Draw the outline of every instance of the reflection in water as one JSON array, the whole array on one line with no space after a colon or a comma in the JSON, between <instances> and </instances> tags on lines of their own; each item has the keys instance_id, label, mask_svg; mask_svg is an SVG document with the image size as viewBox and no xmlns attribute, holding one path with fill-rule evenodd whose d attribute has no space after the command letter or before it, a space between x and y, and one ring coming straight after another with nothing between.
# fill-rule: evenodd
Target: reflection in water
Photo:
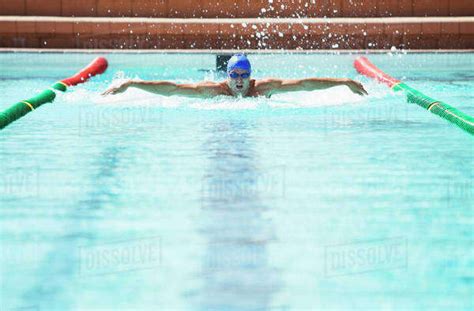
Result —
<instances>
[{"instance_id":1,"label":"reflection in water","mask_svg":"<svg viewBox=\"0 0 474 311\"><path fill-rule=\"evenodd\" d=\"M48 309L69 309L73 308L75 293L68 289L72 288L78 274L81 262L77 256L81 245L81 241L87 240L91 241L97 238L95 227L91 226L90 217L94 217L93 212L98 211L108 204L113 204L118 195L111 190L116 183L116 171L119 166L120 156L124 149L114 146L104 149L98 156L96 165L97 171L91 178L91 188L85 199L81 200L79 205L75 205L65 217L66 221L64 225L63 235L55 238L56 242L46 256L40 267L36 270L43 275L37 278L36 284L23 295L25 302Z\"/></svg>"},{"instance_id":2,"label":"reflection in water","mask_svg":"<svg viewBox=\"0 0 474 311\"><path fill-rule=\"evenodd\" d=\"M119 192L116 191L119 183L116 176L117 172L116 171L120 163L120 157L124 150L121 147L113 146L105 149L103 153L99 157L98 170L96 176L93 176L93 180L96 182L96 186L90 190L90 192L85 199L81 201L80 206L84 209L99 209L105 205L109 204L118 198Z\"/></svg>"},{"instance_id":3,"label":"reflection in water","mask_svg":"<svg viewBox=\"0 0 474 311\"><path fill-rule=\"evenodd\" d=\"M263 310L271 307L273 295L278 288L276 271L269 265L268 244L274 238L271 223L263 218L262 214L266 209L259 198L262 180L262 176L256 163L256 152L250 137L248 136L249 126L247 122L239 121L229 122L210 125L210 136L203 148L209 160L207 174L203 180L202 196L203 224L201 232L207 242L205 253L202 264L202 277L204 284L200 294L200 305L203 310L217 309L236 310Z\"/></svg>"}]
</instances>

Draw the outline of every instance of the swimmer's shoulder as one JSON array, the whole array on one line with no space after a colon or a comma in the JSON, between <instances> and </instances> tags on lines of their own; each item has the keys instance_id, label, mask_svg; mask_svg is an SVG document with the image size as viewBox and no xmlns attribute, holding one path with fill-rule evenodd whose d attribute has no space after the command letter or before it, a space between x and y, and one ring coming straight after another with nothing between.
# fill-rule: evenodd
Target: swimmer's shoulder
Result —
<instances>
[{"instance_id":1,"label":"swimmer's shoulder","mask_svg":"<svg viewBox=\"0 0 474 311\"><path fill-rule=\"evenodd\" d=\"M225 81L223 82L206 81L202 81L202 82L197 83L197 86L203 90L206 93L210 95L229 95L230 91Z\"/></svg>"},{"instance_id":2,"label":"swimmer's shoulder","mask_svg":"<svg viewBox=\"0 0 474 311\"><path fill-rule=\"evenodd\" d=\"M270 88L280 85L282 80L281 79L273 78L263 78L265 79L256 80L255 85L256 88Z\"/></svg>"},{"instance_id":3,"label":"swimmer's shoulder","mask_svg":"<svg viewBox=\"0 0 474 311\"><path fill-rule=\"evenodd\" d=\"M271 92L274 88L278 86L281 80L280 79L270 78L265 78L258 80L254 80L253 92L255 93L255 96L266 96L264 97L270 98L272 94Z\"/></svg>"}]
</instances>

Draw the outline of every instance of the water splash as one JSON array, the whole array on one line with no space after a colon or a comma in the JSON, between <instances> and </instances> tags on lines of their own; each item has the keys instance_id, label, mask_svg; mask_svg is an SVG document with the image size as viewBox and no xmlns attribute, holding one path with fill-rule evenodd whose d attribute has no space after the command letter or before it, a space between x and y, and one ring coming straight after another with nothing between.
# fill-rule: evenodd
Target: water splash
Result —
<instances>
[{"instance_id":1,"label":"water splash","mask_svg":"<svg viewBox=\"0 0 474 311\"><path fill-rule=\"evenodd\" d=\"M324 90L309 92L297 92L280 94L276 94L269 98L262 97L256 98L236 98L225 96L221 96L209 99L191 98L175 96L168 97L149 93L139 89L131 88L124 93L115 95L103 96L100 94L109 87L116 86L128 79L122 73L118 73L109 86L104 82L95 85L93 89L88 89L84 87L78 87L75 91L62 95L61 100L69 104L85 104L89 103L95 105L112 105L118 107L152 106L166 108L175 108L180 107L203 110L259 109L264 107L276 109L285 108L315 108L361 104L389 96L399 96L384 87L372 81L362 80L370 96L361 96L354 94L347 88L343 86ZM212 79L215 74L209 73L207 77ZM193 82L191 81L177 81L180 82Z\"/></svg>"}]
</instances>

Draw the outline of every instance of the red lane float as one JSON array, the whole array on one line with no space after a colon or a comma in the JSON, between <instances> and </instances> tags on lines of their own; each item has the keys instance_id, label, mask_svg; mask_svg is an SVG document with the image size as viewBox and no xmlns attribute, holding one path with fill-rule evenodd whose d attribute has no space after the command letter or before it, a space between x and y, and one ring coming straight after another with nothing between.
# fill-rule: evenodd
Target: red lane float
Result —
<instances>
[{"instance_id":1,"label":"red lane float","mask_svg":"<svg viewBox=\"0 0 474 311\"><path fill-rule=\"evenodd\" d=\"M68 86L73 86L82 83L86 82L89 78L102 73L107 69L108 63L106 59L102 57L99 57L94 60L87 66L79 72L73 76L60 81Z\"/></svg>"},{"instance_id":2,"label":"red lane float","mask_svg":"<svg viewBox=\"0 0 474 311\"><path fill-rule=\"evenodd\" d=\"M366 76L376 80L387 85L392 88L395 85L400 83L401 81L394 78L385 73L378 68L374 65L365 57L360 57L355 60L354 65L355 69L360 73Z\"/></svg>"},{"instance_id":3,"label":"red lane float","mask_svg":"<svg viewBox=\"0 0 474 311\"><path fill-rule=\"evenodd\" d=\"M474 118L471 116L441 101L432 98L396 79L383 72L374 65L365 57L359 57L354 61L354 66L359 73L385 84L395 91L403 91L405 94L409 103L414 103L456 125L460 128L474 136Z\"/></svg>"}]
</instances>

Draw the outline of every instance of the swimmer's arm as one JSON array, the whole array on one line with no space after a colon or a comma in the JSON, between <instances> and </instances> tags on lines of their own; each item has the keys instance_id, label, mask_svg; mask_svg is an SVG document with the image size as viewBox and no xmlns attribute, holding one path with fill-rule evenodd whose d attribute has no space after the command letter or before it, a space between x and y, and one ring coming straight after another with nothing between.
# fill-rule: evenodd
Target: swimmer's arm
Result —
<instances>
[{"instance_id":1,"label":"swimmer's arm","mask_svg":"<svg viewBox=\"0 0 474 311\"><path fill-rule=\"evenodd\" d=\"M130 80L117 87L110 88L103 93L103 95L107 95L111 94L113 95L125 92L130 87L138 88L151 93L167 96L178 95L190 97L203 97L203 98L221 95L220 88L218 84L211 82L204 82L193 84L178 84L173 82L163 81L134 81Z\"/></svg>"},{"instance_id":2,"label":"swimmer's arm","mask_svg":"<svg viewBox=\"0 0 474 311\"><path fill-rule=\"evenodd\" d=\"M337 86L346 85L354 93L360 95L366 95L368 94L361 83L347 78L308 78L306 79L297 79L293 80L285 79L268 79L259 81L256 86L257 90L268 95L280 93L299 91L309 91L326 89Z\"/></svg>"}]
</instances>

